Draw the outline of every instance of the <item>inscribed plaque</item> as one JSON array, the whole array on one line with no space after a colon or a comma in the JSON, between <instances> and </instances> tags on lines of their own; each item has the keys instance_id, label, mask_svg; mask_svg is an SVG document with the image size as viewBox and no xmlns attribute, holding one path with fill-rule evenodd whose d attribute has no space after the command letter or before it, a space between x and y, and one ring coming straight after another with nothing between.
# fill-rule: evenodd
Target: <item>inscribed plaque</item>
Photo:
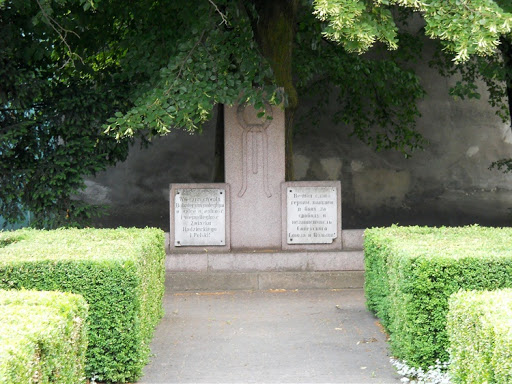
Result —
<instances>
[{"instance_id":1,"label":"inscribed plaque","mask_svg":"<svg viewBox=\"0 0 512 384\"><path fill-rule=\"evenodd\" d=\"M338 235L337 230L337 191L335 187L289 187L286 189L287 197L287 244L331 244Z\"/></svg>"},{"instance_id":2,"label":"inscribed plaque","mask_svg":"<svg viewBox=\"0 0 512 384\"><path fill-rule=\"evenodd\" d=\"M225 205L225 189L201 189L191 188L189 189L176 189L174 205L175 213L174 217L175 219L174 227L175 233L175 246L201 246L214 245L223 246L226 244L225 233L226 212Z\"/></svg>"}]
</instances>

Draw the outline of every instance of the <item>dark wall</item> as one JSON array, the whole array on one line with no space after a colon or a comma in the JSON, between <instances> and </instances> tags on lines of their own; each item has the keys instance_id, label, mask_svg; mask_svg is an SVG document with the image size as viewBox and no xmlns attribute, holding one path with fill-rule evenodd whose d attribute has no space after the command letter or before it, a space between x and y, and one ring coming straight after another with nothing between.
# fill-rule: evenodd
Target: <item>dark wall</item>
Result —
<instances>
[{"instance_id":1,"label":"dark wall","mask_svg":"<svg viewBox=\"0 0 512 384\"><path fill-rule=\"evenodd\" d=\"M491 162L500 158L512 156L512 134L509 123L503 123L489 106L484 96L481 100L457 101L448 96L449 85L457 80L442 78L424 63L416 68L429 95L419 104L423 116L418 121L418 128L430 142L429 146L409 159L396 152L386 151L377 153L349 135L350 127L333 127L326 116L320 128L296 135L294 146L295 175L297 180L341 180L343 188L343 228L359 228L396 223L404 224L457 225L476 223L484 225L508 225L512 223L512 176L488 169ZM155 140L153 145L146 149L133 148L127 161L87 181L88 188L82 197L91 202L110 204L109 214L96 222L100 226L156 226L169 230L168 183L199 182L212 182L215 116L204 129L204 134L191 136L179 131Z\"/></svg>"}]
</instances>

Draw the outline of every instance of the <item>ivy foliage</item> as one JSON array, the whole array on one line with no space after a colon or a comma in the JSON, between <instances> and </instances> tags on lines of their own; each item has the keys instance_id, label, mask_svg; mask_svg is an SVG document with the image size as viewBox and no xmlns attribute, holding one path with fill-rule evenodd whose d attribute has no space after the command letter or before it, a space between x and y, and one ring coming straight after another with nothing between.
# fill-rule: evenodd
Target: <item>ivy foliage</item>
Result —
<instances>
[{"instance_id":1,"label":"ivy foliage","mask_svg":"<svg viewBox=\"0 0 512 384\"><path fill-rule=\"evenodd\" d=\"M123 94L124 85L117 80L109 78L111 54L102 57L101 51L87 57L88 47L85 41L95 42L94 29L82 32L80 40L76 32L83 23L87 23L87 17L77 18L71 4L56 3L46 3L18 0L14 2L5 1L0 8L0 134L0 214L9 222L23 221L25 209L31 211L34 225L40 227L74 226L85 221L94 213L94 209L70 197L84 187L83 176L91 175L126 158L129 139L118 141L104 134L102 124L117 106L125 105L127 101ZM50 19L57 32L49 28ZM101 66L103 71L94 71Z\"/></svg>"}]
</instances>

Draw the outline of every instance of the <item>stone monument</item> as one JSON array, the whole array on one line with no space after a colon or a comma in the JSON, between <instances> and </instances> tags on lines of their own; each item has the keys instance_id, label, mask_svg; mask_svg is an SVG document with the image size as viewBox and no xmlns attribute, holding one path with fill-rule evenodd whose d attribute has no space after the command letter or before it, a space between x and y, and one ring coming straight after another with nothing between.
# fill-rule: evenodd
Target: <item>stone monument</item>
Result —
<instances>
[{"instance_id":1,"label":"stone monument","mask_svg":"<svg viewBox=\"0 0 512 384\"><path fill-rule=\"evenodd\" d=\"M225 108L225 183L205 184L170 184L170 210L169 267L176 273L189 271L211 273L211 277L204 276L205 285L211 284L212 275L218 277L220 272L253 273L268 271L305 271L362 270L362 252L358 251L357 256L343 250L350 248L351 238L343 235L341 221L341 181L311 181L285 182L285 140L284 111L282 107L266 104L263 118L252 106L240 105ZM256 286L262 288L261 275ZM362 231L351 235L361 238Z\"/></svg>"}]
</instances>

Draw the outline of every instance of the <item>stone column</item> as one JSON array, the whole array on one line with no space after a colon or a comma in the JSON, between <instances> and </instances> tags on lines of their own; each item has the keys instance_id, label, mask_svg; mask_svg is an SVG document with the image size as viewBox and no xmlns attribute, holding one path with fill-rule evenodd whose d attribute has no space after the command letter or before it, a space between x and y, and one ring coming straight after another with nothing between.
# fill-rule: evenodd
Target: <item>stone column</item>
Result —
<instances>
[{"instance_id":1,"label":"stone column","mask_svg":"<svg viewBox=\"0 0 512 384\"><path fill-rule=\"evenodd\" d=\"M281 183L285 181L285 143L284 110L281 106L274 106L266 105L267 114L273 119L258 118L256 110L250 106L241 105L230 107L225 107L225 181L231 186L231 248L246 249L281 249Z\"/></svg>"}]
</instances>

